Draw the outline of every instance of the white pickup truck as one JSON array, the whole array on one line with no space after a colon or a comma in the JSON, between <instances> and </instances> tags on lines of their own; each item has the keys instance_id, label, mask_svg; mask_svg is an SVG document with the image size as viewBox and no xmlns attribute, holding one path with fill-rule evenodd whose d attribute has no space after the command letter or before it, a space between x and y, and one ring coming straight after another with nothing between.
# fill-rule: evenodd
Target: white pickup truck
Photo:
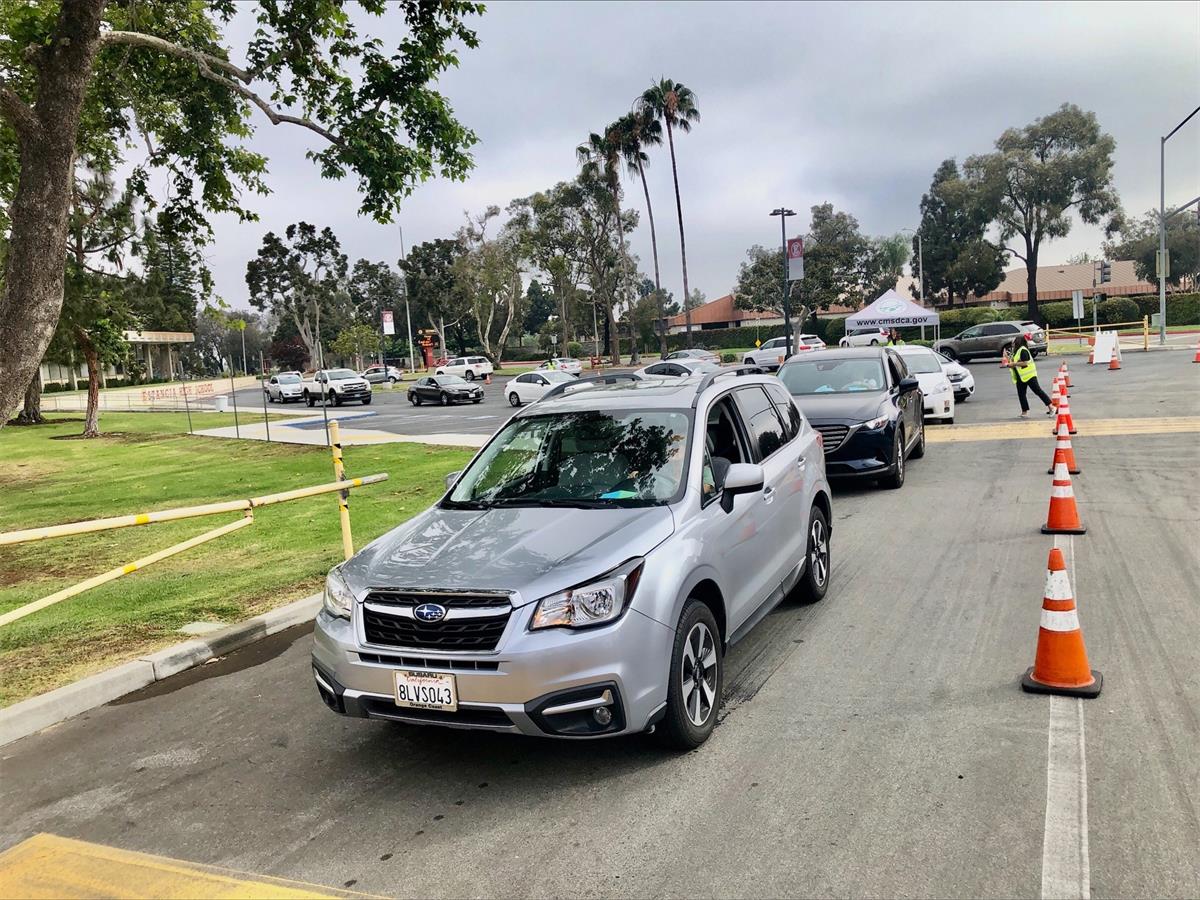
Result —
<instances>
[{"instance_id":1,"label":"white pickup truck","mask_svg":"<svg viewBox=\"0 0 1200 900\"><path fill-rule=\"evenodd\" d=\"M336 407L348 401L359 401L364 405L369 405L372 399L371 384L354 370L341 368L336 369L318 370L304 375L302 397L308 406L312 407L321 402L332 402Z\"/></svg>"}]
</instances>

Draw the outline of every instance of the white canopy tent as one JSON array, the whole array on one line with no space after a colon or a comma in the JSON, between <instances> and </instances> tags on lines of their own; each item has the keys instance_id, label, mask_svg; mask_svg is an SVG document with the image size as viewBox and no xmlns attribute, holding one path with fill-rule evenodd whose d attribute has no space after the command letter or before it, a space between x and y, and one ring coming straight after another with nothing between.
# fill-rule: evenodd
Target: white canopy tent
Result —
<instances>
[{"instance_id":1,"label":"white canopy tent","mask_svg":"<svg viewBox=\"0 0 1200 900\"><path fill-rule=\"evenodd\" d=\"M939 316L937 312L926 308L892 290L888 290L867 307L847 317L846 322L847 331L853 328L870 327L898 328L935 325L935 339L940 336Z\"/></svg>"}]
</instances>

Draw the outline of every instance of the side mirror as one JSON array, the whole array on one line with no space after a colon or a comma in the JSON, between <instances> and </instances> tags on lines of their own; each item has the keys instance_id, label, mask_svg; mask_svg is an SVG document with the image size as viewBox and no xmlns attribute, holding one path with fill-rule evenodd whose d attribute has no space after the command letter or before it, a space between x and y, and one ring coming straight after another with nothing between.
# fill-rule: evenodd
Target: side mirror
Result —
<instances>
[{"instance_id":1,"label":"side mirror","mask_svg":"<svg viewBox=\"0 0 1200 900\"><path fill-rule=\"evenodd\" d=\"M902 379L899 383L899 390L901 394L909 393L920 388L919 380L915 377L910 375Z\"/></svg>"},{"instance_id":2,"label":"side mirror","mask_svg":"<svg viewBox=\"0 0 1200 900\"><path fill-rule=\"evenodd\" d=\"M721 506L727 514L733 510L734 499L736 495L754 493L762 490L764 485L764 471L762 465L738 463L730 465L720 486L722 490Z\"/></svg>"},{"instance_id":3,"label":"side mirror","mask_svg":"<svg viewBox=\"0 0 1200 900\"><path fill-rule=\"evenodd\" d=\"M454 486L458 479L462 475L462 470L459 470L448 473L445 477L445 486L447 491L451 490Z\"/></svg>"}]
</instances>

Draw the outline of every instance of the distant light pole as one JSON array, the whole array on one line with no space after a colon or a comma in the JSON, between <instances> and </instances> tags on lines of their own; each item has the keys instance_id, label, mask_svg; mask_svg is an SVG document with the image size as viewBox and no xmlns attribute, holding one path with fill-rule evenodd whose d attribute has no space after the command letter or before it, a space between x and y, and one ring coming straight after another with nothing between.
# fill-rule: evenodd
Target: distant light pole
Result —
<instances>
[{"instance_id":1,"label":"distant light pole","mask_svg":"<svg viewBox=\"0 0 1200 900\"><path fill-rule=\"evenodd\" d=\"M411 317L407 287L407 277L402 268L402 280L404 298L405 302L407 330L406 335L406 339L409 349L410 371L415 373L415 362L411 323ZM402 266L406 259L405 252L402 225L399 229L400 235L401 262Z\"/></svg>"},{"instance_id":2,"label":"distant light pole","mask_svg":"<svg viewBox=\"0 0 1200 900\"><path fill-rule=\"evenodd\" d=\"M924 306L923 251L923 243L921 234L914 229L904 228L900 233L911 233L916 239L918 246L918 264L919 286L919 296L920 304ZM924 339L925 335L924 327L922 324L921 329L921 338Z\"/></svg>"},{"instance_id":3,"label":"distant light pole","mask_svg":"<svg viewBox=\"0 0 1200 900\"><path fill-rule=\"evenodd\" d=\"M1160 210L1158 267L1160 311L1160 344L1166 344L1166 270L1167 266L1166 249L1165 177L1165 146L1167 141L1200 111L1198 106L1169 133L1160 139Z\"/></svg>"},{"instance_id":4,"label":"distant light pole","mask_svg":"<svg viewBox=\"0 0 1200 900\"><path fill-rule=\"evenodd\" d=\"M785 321L784 325L785 333L785 359L790 358L792 350L792 334L790 308L786 228L786 218L797 215L793 210L783 207L771 211L770 216L780 216L781 228L782 275L782 308Z\"/></svg>"}]
</instances>

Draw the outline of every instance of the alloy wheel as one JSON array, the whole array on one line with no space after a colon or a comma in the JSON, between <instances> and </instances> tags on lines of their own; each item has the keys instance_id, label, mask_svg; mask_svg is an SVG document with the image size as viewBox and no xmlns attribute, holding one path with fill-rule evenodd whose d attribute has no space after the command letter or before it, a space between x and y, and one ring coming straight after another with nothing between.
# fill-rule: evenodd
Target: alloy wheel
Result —
<instances>
[{"instance_id":1,"label":"alloy wheel","mask_svg":"<svg viewBox=\"0 0 1200 900\"><path fill-rule=\"evenodd\" d=\"M810 555L809 564L817 584L820 588L825 584L829 571L830 551L825 526L820 518L814 517L810 531Z\"/></svg>"},{"instance_id":2,"label":"alloy wheel","mask_svg":"<svg viewBox=\"0 0 1200 900\"><path fill-rule=\"evenodd\" d=\"M697 622L688 633L680 666L681 695L684 701L685 713L694 726L703 727L712 715L716 704L717 664L717 649L712 633L704 622Z\"/></svg>"}]
</instances>

